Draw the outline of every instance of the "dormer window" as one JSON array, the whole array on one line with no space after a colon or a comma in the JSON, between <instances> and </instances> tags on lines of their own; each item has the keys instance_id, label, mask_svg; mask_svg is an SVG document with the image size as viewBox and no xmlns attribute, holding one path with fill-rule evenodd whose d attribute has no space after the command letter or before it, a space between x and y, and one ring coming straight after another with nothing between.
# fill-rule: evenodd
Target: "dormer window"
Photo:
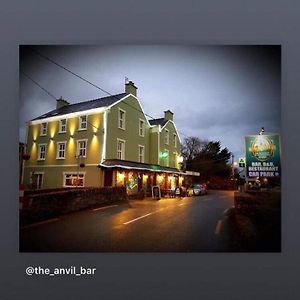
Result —
<instances>
[{"instance_id":1,"label":"dormer window","mask_svg":"<svg viewBox=\"0 0 300 300\"><path fill-rule=\"evenodd\" d=\"M59 133L65 133L67 128L67 119L61 119L59 122Z\"/></svg>"},{"instance_id":2,"label":"dormer window","mask_svg":"<svg viewBox=\"0 0 300 300\"><path fill-rule=\"evenodd\" d=\"M87 128L87 116L85 115L81 116L79 118L79 129L77 130L86 130Z\"/></svg>"},{"instance_id":3,"label":"dormer window","mask_svg":"<svg viewBox=\"0 0 300 300\"><path fill-rule=\"evenodd\" d=\"M46 123L42 123L40 129L40 135L42 136L46 136L47 134L47 125L49 125L45 122Z\"/></svg>"}]
</instances>

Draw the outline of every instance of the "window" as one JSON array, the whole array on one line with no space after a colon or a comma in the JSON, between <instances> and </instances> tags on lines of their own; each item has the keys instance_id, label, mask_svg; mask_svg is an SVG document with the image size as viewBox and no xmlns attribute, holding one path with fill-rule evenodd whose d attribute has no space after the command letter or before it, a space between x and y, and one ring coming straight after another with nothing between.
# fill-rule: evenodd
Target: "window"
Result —
<instances>
[{"instance_id":1,"label":"window","mask_svg":"<svg viewBox=\"0 0 300 300\"><path fill-rule=\"evenodd\" d=\"M177 135L175 134L173 135L174 141L173 139L173 144L176 149L177 145Z\"/></svg>"},{"instance_id":2,"label":"window","mask_svg":"<svg viewBox=\"0 0 300 300\"><path fill-rule=\"evenodd\" d=\"M46 156L46 144L39 144L38 149L38 160L45 160Z\"/></svg>"},{"instance_id":3,"label":"window","mask_svg":"<svg viewBox=\"0 0 300 300\"><path fill-rule=\"evenodd\" d=\"M119 108L118 119L118 128L125 130L126 116L126 112L123 110Z\"/></svg>"},{"instance_id":4,"label":"window","mask_svg":"<svg viewBox=\"0 0 300 300\"><path fill-rule=\"evenodd\" d=\"M73 173L64 173L64 179L63 186L66 187L84 187L85 183L85 173L80 172L76 173L77 172Z\"/></svg>"},{"instance_id":5,"label":"window","mask_svg":"<svg viewBox=\"0 0 300 300\"><path fill-rule=\"evenodd\" d=\"M84 140L77 140L77 157L81 157L85 158L87 153L87 141L86 139Z\"/></svg>"},{"instance_id":6,"label":"window","mask_svg":"<svg viewBox=\"0 0 300 300\"><path fill-rule=\"evenodd\" d=\"M56 159L65 159L65 158L66 142L58 142L57 145L57 150Z\"/></svg>"},{"instance_id":7,"label":"window","mask_svg":"<svg viewBox=\"0 0 300 300\"><path fill-rule=\"evenodd\" d=\"M145 133L144 122L145 124L144 120L140 119L139 120L139 136L145 137L144 136Z\"/></svg>"},{"instance_id":8,"label":"window","mask_svg":"<svg viewBox=\"0 0 300 300\"><path fill-rule=\"evenodd\" d=\"M31 176L30 178L30 182L31 184L33 189L41 189L43 185L44 172L30 172Z\"/></svg>"},{"instance_id":9,"label":"window","mask_svg":"<svg viewBox=\"0 0 300 300\"><path fill-rule=\"evenodd\" d=\"M80 116L79 119L79 126L78 130L86 130L87 128L87 117L85 114L84 116Z\"/></svg>"},{"instance_id":10,"label":"window","mask_svg":"<svg viewBox=\"0 0 300 300\"><path fill-rule=\"evenodd\" d=\"M167 152L166 162L166 166L169 167L169 150L165 149L166 154Z\"/></svg>"},{"instance_id":11,"label":"window","mask_svg":"<svg viewBox=\"0 0 300 300\"><path fill-rule=\"evenodd\" d=\"M60 120L59 121L59 133L65 133L66 131L66 129L67 119L62 119Z\"/></svg>"},{"instance_id":12,"label":"window","mask_svg":"<svg viewBox=\"0 0 300 300\"><path fill-rule=\"evenodd\" d=\"M167 129L165 129L165 137L164 135L165 140L165 144L169 144L169 130Z\"/></svg>"},{"instance_id":13,"label":"window","mask_svg":"<svg viewBox=\"0 0 300 300\"><path fill-rule=\"evenodd\" d=\"M138 160L140 163L144 163L144 146L140 145L138 147Z\"/></svg>"},{"instance_id":14,"label":"window","mask_svg":"<svg viewBox=\"0 0 300 300\"><path fill-rule=\"evenodd\" d=\"M117 139L117 158L121 160L124 160L125 158L125 141L120 139Z\"/></svg>"},{"instance_id":15,"label":"window","mask_svg":"<svg viewBox=\"0 0 300 300\"><path fill-rule=\"evenodd\" d=\"M47 123L42 123L40 129L40 135L42 136L46 136L47 134Z\"/></svg>"}]
</instances>

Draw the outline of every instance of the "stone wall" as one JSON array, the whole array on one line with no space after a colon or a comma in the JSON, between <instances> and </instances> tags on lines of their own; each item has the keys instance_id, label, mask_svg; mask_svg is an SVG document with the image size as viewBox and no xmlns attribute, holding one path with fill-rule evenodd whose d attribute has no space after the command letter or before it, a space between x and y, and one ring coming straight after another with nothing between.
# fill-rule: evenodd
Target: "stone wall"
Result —
<instances>
[{"instance_id":1,"label":"stone wall","mask_svg":"<svg viewBox=\"0 0 300 300\"><path fill-rule=\"evenodd\" d=\"M26 195L22 203L20 211L20 225L22 225L36 222L59 216L64 214L89 208L98 207L102 205L108 205L114 203L127 201L126 189L122 187L106 187L102 188L82 188L58 190L37 193Z\"/></svg>"}]
</instances>

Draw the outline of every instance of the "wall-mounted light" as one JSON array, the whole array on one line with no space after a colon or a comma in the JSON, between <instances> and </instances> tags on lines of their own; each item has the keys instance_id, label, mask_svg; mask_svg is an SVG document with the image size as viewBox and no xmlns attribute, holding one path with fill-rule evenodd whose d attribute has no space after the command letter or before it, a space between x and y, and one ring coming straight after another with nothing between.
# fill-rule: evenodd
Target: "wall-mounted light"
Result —
<instances>
[{"instance_id":1,"label":"wall-mounted light","mask_svg":"<svg viewBox=\"0 0 300 300\"><path fill-rule=\"evenodd\" d=\"M70 135L70 138L73 139L74 137L74 135Z\"/></svg>"},{"instance_id":2,"label":"wall-mounted light","mask_svg":"<svg viewBox=\"0 0 300 300\"><path fill-rule=\"evenodd\" d=\"M165 151L161 153L161 157L163 158L167 158L168 157L168 153L169 152Z\"/></svg>"},{"instance_id":3,"label":"wall-mounted light","mask_svg":"<svg viewBox=\"0 0 300 300\"><path fill-rule=\"evenodd\" d=\"M49 139L52 141L55 139L52 137Z\"/></svg>"},{"instance_id":4,"label":"wall-mounted light","mask_svg":"<svg viewBox=\"0 0 300 300\"><path fill-rule=\"evenodd\" d=\"M33 139L33 143L36 143L36 139Z\"/></svg>"},{"instance_id":5,"label":"wall-mounted light","mask_svg":"<svg viewBox=\"0 0 300 300\"><path fill-rule=\"evenodd\" d=\"M97 132L95 132L94 131L93 136L97 136Z\"/></svg>"},{"instance_id":6,"label":"wall-mounted light","mask_svg":"<svg viewBox=\"0 0 300 300\"><path fill-rule=\"evenodd\" d=\"M183 157L182 156L178 156L177 159L178 163L182 163L183 161Z\"/></svg>"}]
</instances>

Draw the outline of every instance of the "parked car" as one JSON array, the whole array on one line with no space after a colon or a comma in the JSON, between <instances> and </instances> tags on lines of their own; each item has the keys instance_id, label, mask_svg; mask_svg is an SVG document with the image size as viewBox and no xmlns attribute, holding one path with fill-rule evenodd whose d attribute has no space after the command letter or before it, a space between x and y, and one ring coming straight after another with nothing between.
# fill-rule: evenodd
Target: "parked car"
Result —
<instances>
[{"instance_id":1,"label":"parked car","mask_svg":"<svg viewBox=\"0 0 300 300\"><path fill-rule=\"evenodd\" d=\"M204 184L195 184L193 185L187 189L187 195L189 196L193 196L206 195L207 193L207 186Z\"/></svg>"}]
</instances>

